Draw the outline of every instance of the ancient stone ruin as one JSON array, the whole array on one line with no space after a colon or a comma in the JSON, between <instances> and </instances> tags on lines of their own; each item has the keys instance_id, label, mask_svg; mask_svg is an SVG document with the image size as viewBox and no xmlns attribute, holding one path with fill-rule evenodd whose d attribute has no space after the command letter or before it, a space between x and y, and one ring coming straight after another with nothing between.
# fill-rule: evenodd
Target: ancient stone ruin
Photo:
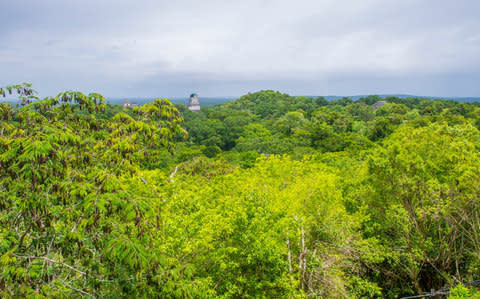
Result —
<instances>
[{"instance_id":1,"label":"ancient stone ruin","mask_svg":"<svg viewBox=\"0 0 480 299\"><path fill-rule=\"evenodd\" d=\"M188 109L194 112L200 112L200 106L197 94L194 93L190 95L189 104L187 105Z\"/></svg>"}]
</instances>

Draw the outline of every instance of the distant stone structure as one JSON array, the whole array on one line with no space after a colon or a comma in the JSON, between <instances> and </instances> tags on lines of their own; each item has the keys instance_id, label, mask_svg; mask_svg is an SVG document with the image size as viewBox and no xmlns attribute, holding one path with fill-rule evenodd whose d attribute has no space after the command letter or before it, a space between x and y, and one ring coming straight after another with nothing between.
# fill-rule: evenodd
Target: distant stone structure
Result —
<instances>
[{"instance_id":1,"label":"distant stone structure","mask_svg":"<svg viewBox=\"0 0 480 299\"><path fill-rule=\"evenodd\" d=\"M131 105L128 99L126 99L124 100L123 109L126 109L130 107Z\"/></svg>"},{"instance_id":2,"label":"distant stone structure","mask_svg":"<svg viewBox=\"0 0 480 299\"><path fill-rule=\"evenodd\" d=\"M138 106L139 105L135 102L130 103L128 99L126 99L124 100L123 109L132 108L134 108Z\"/></svg>"},{"instance_id":3,"label":"distant stone structure","mask_svg":"<svg viewBox=\"0 0 480 299\"><path fill-rule=\"evenodd\" d=\"M385 101L378 101L373 105L373 109L374 111L378 109L384 105L388 103Z\"/></svg>"},{"instance_id":4,"label":"distant stone structure","mask_svg":"<svg viewBox=\"0 0 480 299\"><path fill-rule=\"evenodd\" d=\"M194 112L200 112L200 105L198 99L198 95L194 93L190 95L189 103L187 106L188 109Z\"/></svg>"}]
</instances>

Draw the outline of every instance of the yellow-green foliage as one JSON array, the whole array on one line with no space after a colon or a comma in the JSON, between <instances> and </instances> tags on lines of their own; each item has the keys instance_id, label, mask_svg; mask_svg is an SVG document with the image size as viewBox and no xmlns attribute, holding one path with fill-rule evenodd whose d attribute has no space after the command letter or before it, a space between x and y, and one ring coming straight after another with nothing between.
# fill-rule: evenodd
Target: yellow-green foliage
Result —
<instances>
[{"instance_id":1,"label":"yellow-green foliage","mask_svg":"<svg viewBox=\"0 0 480 299\"><path fill-rule=\"evenodd\" d=\"M358 230L361 223L345 211L338 177L333 169L315 161L293 161L287 157L263 156L252 169L239 169L207 179L201 176L176 174L175 182L164 186L166 203L162 215L163 251L179 259L175 263L187 263L190 273L209 282L217 295L228 297L268 298L291 297L297 294L344 298L356 294L376 294L380 288L361 279L358 271L359 255L370 255L368 244L361 240Z\"/></svg>"},{"instance_id":2,"label":"yellow-green foliage","mask_svg":"<svg viewBox=\"0 0 480 299\"><path fill-rule=\"evenodd\" d=\"M480 293L479 291L472 288L470 289L461 284L459 284L452 289L449 296L446 298L451 299L476 299L480 298Z\"/></svg>"},{"instance_id":3,"label":"yellow-green foliage","mask_svg":"<svg viewBox=\"0 0 480 299\"><path fill-rule=\"evenodd\" d=\"M136 120L122 112L111 120L96 118L94 113L100 113L105 107L103 97L97 94L84 95L78 92L64 92L53 98L48 98L17 108L2 104L3 113L0 143L0 297L62 297L74 295L87 295L107 297L117 294L137 297L155 295L158 283L152 277L159 267L162 256L158 251L152 249L151 227L161 202L151 185L139 177L139 161L152 148L160 147L171 148L173 140L186 133L180 126L182 120L181 116L168 100L157 100L136 110Z\"/></svg>"}]
</instances>

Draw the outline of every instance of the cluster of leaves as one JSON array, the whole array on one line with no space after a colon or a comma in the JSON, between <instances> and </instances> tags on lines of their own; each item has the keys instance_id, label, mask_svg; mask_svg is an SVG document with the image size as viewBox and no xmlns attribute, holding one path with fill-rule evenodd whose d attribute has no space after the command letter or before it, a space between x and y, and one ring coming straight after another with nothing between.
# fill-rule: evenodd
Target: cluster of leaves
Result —
<instances>
[{"instance_id":1,"label":"cluster of leaves","mask_svg":"<svg viewBox=\"0 0 480 299\"><path fill-rule=\"evenodd\" d=\"M4 87L0 87L0 96L4 98L5 98L14 94L15 93L17 94L22 103L22 105L30 104L33 100L38 100L38 97L36 96L37 92L36 90L32 89L32 85L28 83L23 83L21 84L11 85Z\"/></svg>"},{"instance_id":2,"label":"cluster of leaves","mask_svg":"<svg viewBox=\"0 0 480 299\"><path fill-rule=\"evenodd\" d=\"M472 288L468 288L465 286L461 284L459 284L452 289L449 296L447 297L450 299L476 299L480 298L480 293L479 291Z\"/></svg>"}]
</instances>

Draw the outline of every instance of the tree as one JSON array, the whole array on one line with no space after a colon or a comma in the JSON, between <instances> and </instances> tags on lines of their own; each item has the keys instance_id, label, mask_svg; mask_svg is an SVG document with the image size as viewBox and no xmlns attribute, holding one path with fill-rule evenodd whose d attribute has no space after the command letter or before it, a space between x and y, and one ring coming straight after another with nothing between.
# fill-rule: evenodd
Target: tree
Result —
<instances>
[{"instance_id":1,"label":"tree","mask_svg":"<svg viewBox=\"0 0 480 299\"><path fill-rule=\"evenodd\" d=\"M175 139L186 134L181 126L182 117L168 100L157 100L134 110L135 118L123 113L118 113L110 120L94 117L106 109L104 96L93 93L87 95L77 92L62 92L56 96L33 102L28 97L34 93L27 86L18 88L24 107L17 108L1 103L0 167L0 290L1 297L61 297L70 294L106 297L121 294L135 297L153 295L161 282L155 277L162 272L165 262L161 252L151 249L154 245L151 240L156 215L162 203L157 198L155 189L140 177L138 163L147 156L151 149L162 147L172 150ZM4 88L10 91L17 86Z\"/></svg>"},{"instance_id":2,"label":"tree","mask_svg":"<svg viewBox=\"0 0 480 299\"><path fill-rule=\"evenodd\" d=\"M436 124L415 129L408 127L400 129L384 141L385 147L374 152L369 161L370 184L373 189L371 194L364 194L365 198L369 198L368 208L371 212L371 226L366 229L380 239L385 246L388 263L384 265L392 270L391 275L387 270L383 275L384 287L392 289L396 285L405 285L404 294L424 291L458 281L475 279L479 259L478 255L480 251L479 232L475 227L478 222L480 213L479 190L476 182L480 179L480 157L478 149L480 134L477 129L471 126L449 126Z\"/></svg>"}]
</instances>

